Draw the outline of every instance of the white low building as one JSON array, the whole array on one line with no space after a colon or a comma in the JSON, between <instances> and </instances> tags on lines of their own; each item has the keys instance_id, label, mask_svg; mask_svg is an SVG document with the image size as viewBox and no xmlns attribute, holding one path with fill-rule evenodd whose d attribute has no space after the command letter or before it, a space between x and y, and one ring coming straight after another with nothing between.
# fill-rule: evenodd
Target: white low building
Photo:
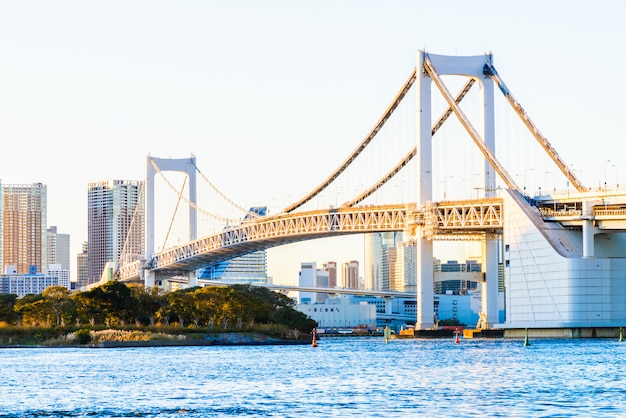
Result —
<instances>
[{"instance_id":1,"label":"white low building","mask_svg":"<svg viewBox=\"0 0 626 418\"><path fill-rule=\"evenodd\" d=\"M62 269L60 264L54 264L49 266L47 273L32 273L20 275L14 274L7 274L0 276L0 287L1 293L14 294L20 297L30 294L42 294L45 289L51 286L62 286L71 291L70 275L70 271L66 269Z\"/></svg>"},{"instance_id":2,"label":"white low building","mask_svg":"<svg viewBox=\"0 0 626 418\"><path fill-rule=\"evenodd\" d=\"M306 304L298 304L295 308L317 322L320 328L346 328L366 326L374 327L376 323L376 306L365 302L352 303L352 299L348 297L328 298L324 303Z\"/></svg>"}]
</instances>

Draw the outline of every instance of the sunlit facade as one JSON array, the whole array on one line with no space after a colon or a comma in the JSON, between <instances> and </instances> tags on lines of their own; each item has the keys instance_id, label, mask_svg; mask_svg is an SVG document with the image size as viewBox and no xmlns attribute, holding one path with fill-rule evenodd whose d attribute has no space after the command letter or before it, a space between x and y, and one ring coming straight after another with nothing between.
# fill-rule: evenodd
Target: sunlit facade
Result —
<instances>
[{"instance_id":1,"label":"sunlit facade","mask_svg":"<svg viewBox=\"0 0 626 418\"><path fill-rule=\"evenodd\" d=\"M47 259L46 232L47 224L47 186L41 183L35 183L28 185L2 185L2 204L0 208L0 216L2 229L0 246L3 272L7 265L15 265L19 274L29 273L30 266L36 266L37 272L45 271Z\"/></svg>"},{"instance_id":2,"label":"sunlit facade","mask_svg":"<svg viewBox=\"0 0 626 418\"><path fill-rule=\"evenodd\" d=\"M88 216L88 266L89 284L100 281L103 270L107 262L113 262L118 263L123 252L138 259L145 255L145 205L142 193L142 186L143 182L130 180L108 180L88 183L88 200L87 204Z\"/></svg>"}]
</instances>

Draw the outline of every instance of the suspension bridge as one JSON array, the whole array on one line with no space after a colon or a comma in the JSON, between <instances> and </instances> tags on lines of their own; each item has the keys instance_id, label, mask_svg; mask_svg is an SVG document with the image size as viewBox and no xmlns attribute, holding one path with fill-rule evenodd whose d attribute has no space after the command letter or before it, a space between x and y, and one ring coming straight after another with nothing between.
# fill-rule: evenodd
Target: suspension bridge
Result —
<instances>
[{"instance_id":1,"label":"suspension bridge","mask_svg":"<svg viewBox=\"0 0 626 418\"><path fill-rule=\"evenodd\" d=\"M119 261L118 278L124 282L141 281L150 287L163 278L185 276L191 285L197 284L197 271L205 266L260 250L307 240L373 232L402 231L417 247L417 329L433 328L433 242L438 241L481 241L484 278L482 285L482 327L573 329L621 326L626 319L626 195L616 190L587 188L565 163L513 95L494 66L492 54L472 56L447 56L418 51L415 67L376 123L350 155L322 182L298 200L273 213L264 215L236 206L245 216L231 219L202 210L198 204L196 176L201 175L222 200L237 206L207 180L197 166L195 157L177 159L147 158L145 237L145 254L129 243ZM526 173L539 167L513 167L513 173L504 167L515 164L516 155L506 162L496 152L496 138L507 137L496 130L496 90L539 149L539 153L554 171L565 180L568 190L558 191L554 183L551 192L526 193ZM160 250L155 250L155 178L170 170L184 173L186 194L167 183L188 206L188 241ZM506 323L498 323L498 267L502 265L505 283ZM198 235L198 215L200 211L219 221L214 231ZM320 200L337 195L339 189L344 196L354 189L354 195L334 205ZM451 168L467 171L455 175L464 180L451 182ZM515 182L515 176L524 178L522 188ZM439 107L442 113L433 118L433 111ZM461 154L460 163L449 163ZM384 158L386 166L374 163ZM464 146L456 146L461 136ZM449 91L455 85L456 96ZM455 144L446 149L446 141ZM395 139L400 145L389 145Z\"/></svg>"}]
</instances>

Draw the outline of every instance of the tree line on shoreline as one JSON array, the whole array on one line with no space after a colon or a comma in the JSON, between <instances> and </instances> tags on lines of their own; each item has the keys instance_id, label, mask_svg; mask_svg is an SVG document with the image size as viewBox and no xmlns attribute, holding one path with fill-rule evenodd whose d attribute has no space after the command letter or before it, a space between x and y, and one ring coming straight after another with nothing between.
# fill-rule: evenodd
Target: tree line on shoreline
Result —
<instances>
[{"instance_id":1,"label":"tree line on shoreline","mask_svg":"<svg viewBox=\"0 0 626 418\"><path fill-rule=\"evenodd\" d=\"M123 327L131 325L138 327L168 327L234 330L262 324L276 325L306 333L310 333L317 323L295 308L296 302L284 294L246 284L225 286L194 287L166 293L157 287L147 288L140 284L127 284L117 281L111 281L85 292L73 292L62 286L50 286L41 294L29 295L19 298L12 294L0 294L0 324L22 327Z\"/></svg>"}]
</instances>

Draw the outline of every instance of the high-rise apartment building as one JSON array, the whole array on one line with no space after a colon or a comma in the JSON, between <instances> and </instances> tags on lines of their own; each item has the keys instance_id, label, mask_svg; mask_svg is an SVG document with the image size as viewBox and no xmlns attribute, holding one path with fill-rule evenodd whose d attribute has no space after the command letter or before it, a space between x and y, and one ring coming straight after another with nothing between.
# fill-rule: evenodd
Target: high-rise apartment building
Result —
<instances>
[{"instance_id":1,"label":"high-rise apartment building","mask_svg":"<svg viewBox=\"0 0 626 418\"><path fill-rule=\"evenodd\" d=\"M124 254L126 262L139 260L145 256L145 199L142 193L142 186L143 182L131 180L109 180L88 183L88 250L88 277L89 284L99 281L105 266L107 262L120 262L120 257Z\"/></svg>"},{"instance_id":2,"label":"high-rise apartment building","mask_svg":"<svg viewBox=\"0 0 626 418\"><path fill-rule=\"evenodd\" d=\"M2 201L0 207L1 240L0 245L1 260L3 272L7 264L16 266L17 274L25 274L32 270L31 266L35 266L38 272L44 272L46 268L47 256L46 236L47 220L47 186L41 183L36 183L28 185L2 185Z\"/></svg>"},{"instance_id":3,"label":"high-rise apartment building","mask_svg":"<svg viewBox=\"0 0 626 418\"><path fill-rule=\"evenodd\" d=\"M358 261L353 260L342 264L342 287L349 289L359 289L359 265Z\"/></svg>"},{"instance_id":4,"label":"high-rise apartment building","mask_svg":"<svg viewBox=\"0 0 626 418\"><path fill-rule=\"evenodd\" d=\"M337 263L334 261L330 261L324 264L323 265L323 269L328 272L328 287L336 287L337 285Z\"/></svg>"},{"instance_id":5,"label":"high-rise apartment building","mask_svg":"<svg viewBox=\"0 0 626 418\"><path fill-rule=\"evenodd\" d=\"M89 278L88 269L88 243L86 240L82 245L82 249L81 253L77 254L77 258L76 287L78 289L83 286L85 286L89 283L88 278Z\"/></svg>"},{"instance_id":6,"label":"high-rise apartment building","mask_svg":"<svg viewBox=\"0 0 626 418\"><path fill-rule=\"evenodd\" d=\"M69 271L70 269L70 235L58 233L56 226L52 226L47 229L46 237L47 259L45 266L44 271L48 271L50 265L60 265L61 269Z\"/></svg>"}]
</instances>

